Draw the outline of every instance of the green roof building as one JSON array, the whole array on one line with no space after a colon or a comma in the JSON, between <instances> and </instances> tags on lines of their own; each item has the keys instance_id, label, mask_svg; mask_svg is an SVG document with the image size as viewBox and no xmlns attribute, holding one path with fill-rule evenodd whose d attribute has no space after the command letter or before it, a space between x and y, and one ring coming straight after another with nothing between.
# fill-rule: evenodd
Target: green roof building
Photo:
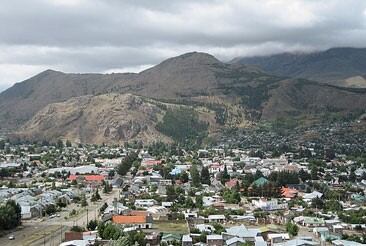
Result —
<instances>
[{"instance_id":1,"label":"green roof building","mask_svg":"<svg viewBox=\"0 0 366 246\"><path fill-rule=\"evenodd\" d=\"M252 183L252 185L254 185L258 187L261 187L265 185L269 182L266 178L262 177L259 178Z\"/></svg>"}]
</instances>

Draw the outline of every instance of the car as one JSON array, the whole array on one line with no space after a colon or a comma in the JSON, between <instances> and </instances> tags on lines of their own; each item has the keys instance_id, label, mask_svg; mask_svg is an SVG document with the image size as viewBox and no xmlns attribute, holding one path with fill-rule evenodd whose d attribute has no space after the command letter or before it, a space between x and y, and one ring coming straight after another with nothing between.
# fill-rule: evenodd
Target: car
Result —
<instances>
[{"instance_id":1,"label":"car","mask_svg":"<svg viewBox=\"0 0 366 246\"><path fill-rule=\"evenodd\" d=\"M11 235L7 238L10 240L14 240L15 238L15 236L13 235Z\"/></svg>"}]
</instances>

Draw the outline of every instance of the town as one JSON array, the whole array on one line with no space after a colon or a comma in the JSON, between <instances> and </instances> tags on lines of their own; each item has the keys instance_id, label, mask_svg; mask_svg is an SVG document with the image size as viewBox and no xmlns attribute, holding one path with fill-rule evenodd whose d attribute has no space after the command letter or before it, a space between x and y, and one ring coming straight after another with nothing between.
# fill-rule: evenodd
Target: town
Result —
<instances>
[{"instance_id":1,"label":"town","mask_svg":"<svg viewBox=\"0 0 366 246\"><path fill-rule=\"evenodd\" d=\"M292 138L293 134L302 137L309 129L288 133L264 130L257 130L233 136L228 135L217 144L203 148L190 148L186 145L155 142L146 146L137 141L118 146L76 144L66 140L59 140L55 143L44 142L26 143L10 141L4 138L0 142L0 234L0 245L159 245L178 245L237 246L241 245L270 246L301 246L324 245L349 246L366 244L366 175L365 136L350 132L341 135L339 130L353 126L349 123L337 124L326 127L320 125L313 129L318 137L327 141Z\"/></svg>"}]
</instances>

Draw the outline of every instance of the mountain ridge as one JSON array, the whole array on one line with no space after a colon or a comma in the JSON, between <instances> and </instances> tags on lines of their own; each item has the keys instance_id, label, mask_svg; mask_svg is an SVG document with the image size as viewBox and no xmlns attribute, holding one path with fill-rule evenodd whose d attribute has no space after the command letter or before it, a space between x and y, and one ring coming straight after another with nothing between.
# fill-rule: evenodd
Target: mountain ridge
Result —
<instances>
[{"instance_id":1,"label":"mountain ridge","mask_svg":"<svg viewBox=\"0 0 366 246\"><path fill-rule=\"evenodd\" d=\"M107 108L106 103L111 101L101 100L100 96L109 94L126 95L132 94L136 97L150 98L157 104L167 101L175 102L179 106L187 105L195 109L202 108L214 115L215 120L210 123L215 128L250 126L249 122L274 119L280 117L317 114L329 111L339 113L364 110L366 103L366 90L338 87L304 79L291 78L268 74L252 65L223 63L210 54L198 52L192 52L168 59L151 68L138 73L88 74L70 74L51 70L47 70L27 80L17 84L0 94L0 125L4 128L12 131L22 129L23 132L32 132L36 135L42 136L33 129L37 126L50 136L63 135L73 131L66 127L68 121L68 117L60 119L59 129L53 128L51 124L42 124L36 119L42 119L46 122L57 118L55 114L62 112L61 108L50 114L46 114L41 110L64 102L66 108L74 104L70 100L81 98L86 96L99 102ZM143 115L135 115L135 119L140 119L154 125ZM93 129L98 128L98 121L94 120L95 125L89 127ZM95 140L102 141L103 137L98 135ZM119 105L120 109L124 111L124 105ZM108 119L108 114L102 117ZM111 118L108 122L115 122ZM133 128L134 123L128 125ZM88 139L85 135L82 139ZM45 127L49 127L49 132Z\"/></svg>"},{"instance_id":2,"label":"mountain ridge","mask_svg":"<svg viewBox=\"0 0 366 246\"><path fill-rule=\"evenodd\" d=\"M288 52L265 56L258 56L238 58L234 58L231 62L236 64L257 65L265 72L280 76L302 78L313 80L320 82L343 86L349 86L349 84L344 82L349 78L356 76L364 76L366 73L366 48L339 47L337 48L331 48L327 50L306 53L302 52ZM358 84L352 84L355 86L366 87L366 83L361 82Z\"/></svg>"}]
</instances>

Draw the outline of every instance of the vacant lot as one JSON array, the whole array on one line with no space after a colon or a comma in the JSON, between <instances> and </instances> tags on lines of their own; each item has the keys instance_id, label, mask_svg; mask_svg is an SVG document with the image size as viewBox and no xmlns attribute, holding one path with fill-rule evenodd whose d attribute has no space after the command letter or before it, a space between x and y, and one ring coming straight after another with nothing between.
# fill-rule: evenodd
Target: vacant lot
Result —
<instances>
[{"instance_id":1,"label":"vacant lot","mask_svg":"<svg viewBox=\"0 0 366 246\"><path fill-rule=\"evenodd\" d=\"M187 234L188 232L186 221L154 221L153 228L154 231L157 231L167 233L183 234Z\"/></svg>"}]
</instances>

